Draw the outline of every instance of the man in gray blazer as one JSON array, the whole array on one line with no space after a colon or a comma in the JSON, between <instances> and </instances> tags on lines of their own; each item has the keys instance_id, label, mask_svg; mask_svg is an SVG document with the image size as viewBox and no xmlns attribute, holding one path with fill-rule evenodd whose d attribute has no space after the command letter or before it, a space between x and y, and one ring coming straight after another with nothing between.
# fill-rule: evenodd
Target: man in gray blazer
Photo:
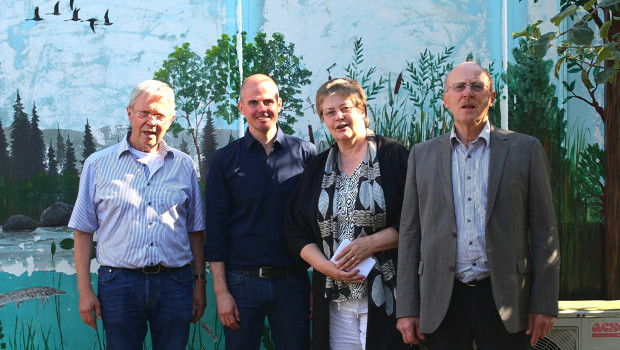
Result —
<instances>
[{"instance_id":1,"label":"man in gray blazer","mask_svg":"<svg viewBox=\"0 0 620 350\"><path fill-rule=\"evenodd\" d=\"M406 343L417 344L424 340L429 349L471 349L474 341L479 349L527 349L549 333L558 311L559 267L560 262L557 229L550 188L548 162L540 142L533 137L495 128L488 122L488 110L495 100L491 76L484 68L473 62L465 62L456 66L447 77L443 102L454 116L454 126L451 132L414 146L410 153L400 229L397 286L397 325Z\"/></svg>"}]
</instances>

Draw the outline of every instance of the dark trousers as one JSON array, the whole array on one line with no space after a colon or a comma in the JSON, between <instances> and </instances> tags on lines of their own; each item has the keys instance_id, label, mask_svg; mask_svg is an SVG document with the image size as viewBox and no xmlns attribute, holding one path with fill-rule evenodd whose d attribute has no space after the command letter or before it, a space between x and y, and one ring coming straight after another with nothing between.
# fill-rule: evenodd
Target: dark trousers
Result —
<instances>
[{"instance_id":1,"label":"dark trousers","mask_svg":"<svg viewBox=\"0 0 620 350\"><path fill-rule=\"evenodd\" d=\"M508 333L503 324L498 312L493 298L490 279L488 278L479 282L474 286L469 286L457 281L455 281L449 308L444 319L436 331L426 335L426 345L429 350L472 350L474 340L478 350L515 350L530 349L530 337L523 331L516 333Z\"/></svg>"},{"instance_id":2,"label":"dark trousers","mask_svg":"<svg viewBox=\"0 0 620 350\"><path fill-rule=\"evenodd\" d=\"M168 270L155 274L145 274L137 270L130 270L119 268L101 266L98 271L98 297L100 301L106 338L107 350L142 350L148 327L150 329L152 342L152 350L184 350L188 341L192 313L193 295L193 279L191 267L188 265L181 268Z\"/></svg>"},{"instance_id":3,"label":"dark trousers","mask_svg":"<svg viewBox=\"0 0 620 350\"><path fill-rule=\"evenodd\" d=\"M309 323L310 307L310 283L307 271L300 271L296 276L281 278L262 278L253 274L237 270L226 270L228 288L235 301L240 315L239 330L233 330L224 326L225 342L225 349L230 350L247 350L260 349L265 320L267 316L275 349L286 350L303 350L310 349L310 327Z\"/></svg>"}]
</instances>

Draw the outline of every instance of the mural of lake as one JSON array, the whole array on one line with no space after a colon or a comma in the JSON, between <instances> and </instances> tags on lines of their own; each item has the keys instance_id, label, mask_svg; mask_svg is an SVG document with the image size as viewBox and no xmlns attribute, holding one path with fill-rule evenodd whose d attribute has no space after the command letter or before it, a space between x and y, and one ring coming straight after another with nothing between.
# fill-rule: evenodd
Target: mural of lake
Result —
<instances>
[{"instance_id":1,"label":"mural of lake","mask_svg":"<svg viewBox=\"0 0 620 350\"><path fill-rule=\"evenodd\" d=\"M0 349L4 343L7 349L105 349L103 331L100 321L98 333L86 325L81 320L78 309L77 281L72 253L59 247L63 239L73 237L73 230L63 227L59 228L39 228L35 231L7 232L0 231ZM221 324L216 322L215 299L212 288L212 281L208 280L207 289L207 308L200 323L191 327L188 349L216 349L223 348ZM215 340L204 330L205 326L214 331ZM91 271L96 271L99 265L93 261ZM57 250L53 256L51 248L54 241ZM92 278L96 289L96 274L92 274ZM147 335L147 349L150 341Z\"/></svg>"}]
</instances>

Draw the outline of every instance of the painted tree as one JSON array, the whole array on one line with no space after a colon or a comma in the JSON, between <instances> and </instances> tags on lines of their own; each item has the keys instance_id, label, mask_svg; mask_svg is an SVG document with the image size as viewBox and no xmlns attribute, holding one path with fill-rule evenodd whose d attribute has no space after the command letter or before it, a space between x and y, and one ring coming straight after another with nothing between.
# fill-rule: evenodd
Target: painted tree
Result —
<instances>
[{"instance_id":1,"label":"painted tree","mask_svg":"<svg viewBox=\"0 0 620 350\"><path fill-rule=\"evenodd\" d=\"M66 148L64 139L61 134L60 130L58 125L58 127L56 145L57 153L57 157L58 171L59 169L62 174L62 169L64 168L65 160L65 150Z\"/></svg>"},{"instance_id":2,"label":"painted tree","mask_svg":"<svg viewBox=\"0 0 620 350\"><path fill-rule=\"evenodd\" d=\"M598 113L604 125L604 156L605 182L603 192L603 209L605 229L605 264L606 296L610 299L620 299L620 80L617 73L620 68L620 0L560 0L561 12L549 20L558 29L543 34L538 27L544 21L539 21L514 37L525 36L537 41L532 50L542 58L550 48L555 48L559 58L555 66L555 73L557 78L562 65L566 64L569 73L580 73L580 81L586 91L586 95L580 95L575 89L575 82L563 82L570 98L577 99L592 107ZM567 29L562 31L562 22L572 19ZM603 88L603 102L597 96L597 90Z\"/></svg>"},{"instance_id":3,"label":"painted tree","mask_svg":"<svg viewBox=\"0 0 620 350\"><path fill-rule=\"evenodd\" d=\"M86 122L83 141L84 148L82 154L82 163L93 153L97 151L97 150L92 132L87 118L87 124Z\"/></svg>"},{"instance_id":4,"label":"painted tree","mask_svg":"<svg viewBox=\"0 0 620 350\"><path fill-rule=\"evenodd\" d=\"M43 134L39 127L39 117L36 110L36 104L33 105L30 127L31 128L29 141L29 149L30 155L29 159L31 176L41 173L45 173L46 165L45 142L44 144Z\"/></svg>"},{"instance_id":5,"label":"painted tree","mask_svg":"<svg viewBox=\"0 0 620 350\"><path fill-rule=\"evenodd\" d=\"M18 90L15 104L13 105L14 109L14 118L12 123L10 136L11 140L11 161L10 172L12 180L19 182L26 182L31 176L31 172L28 160L30 156L29 137L30 139L31 129L30 122L27 115L24 111L24 107L21 102L21 98Z\"/></svg>"},{"instance_id":6,"label":"painted tree","mask_svg":"<svg viewBox=\"0 0 620 350\"><path fill-rule=\"evenodd\" d=\"M62 173L65 174L69 173L70 174L77 175L76 161L75 150L71 141L69 135L67 135L65 150L65 159L63 168Z\"/></svg>"},{"instance_id":7,"label":"painted tree","mask_svg":"<svg viewBox=\"0 0 620 350\"><path fill-rule=\"evenodd\" d=\"M202 149L203 161L202 163L204 167L203 171L206 173L209 165L210 158L217 149L218 144L217 144L215 128L214 122L211 111L207 111L207 118L202 134Z\"/></svg>"},{"instance_id":8,"label":"painted tree","mask_svg":"<svg viewBox=\"0 0 620 350\"><path fill-rule=\"evenodd\" d=\"M189 154L189 146L187 142L185 141L183 137L182 138L180 145L180 151L184 153Z\"/></svg>"},{"instance_id":9,"label":"painted tree","mask_svg":"<svg viewBox=\"0 0 620 350\"><path fill-rule=\"evenodd\" d=\"M5 133L0 119L0 179L0 183L2 183L7 172L9 168L9 156L8 145Z\"/></svg>"},{"instance_id":10,"label":"painted tree","mask_svg":"<svg viewBox=\"0 0 620 350\"><path fill-rule=\"evenodd\" d=\"M204 179L202 170L198 131L203 119L206 109L214 100L211 90L207 88L206 76L202 59L198 54L191 50L189 43L185 43L180 47L176 46L174 50L163 63L161 69L154 73L154 78L167 83L175 91L175 101L177 112L176 119L171 128L171 131L176 134L181 127L177 120L184 120L187 125L187 129L192 137L194 146L197 154L199 164L200 178Z\"/></svg>"},{"instance_id":11,"label":"painted tree","mask_svg":"<svg viewBox=\"0 0 620 350\"><path fill-rule=\"evenodd\" d=\"M58 174L58 163L57 163L55 151L52 145L52 141L50 139L50 144L49 144L47 156L48 156L48 175L53 176L57 176Z\"/></svg>"},{"instance_id":12,"label":"painted tree","mask_svg":"<svg viewBox=\"0 0 620 350\"><path fill-rule=\"evenodd\" d=\"M556 86L550 82L550 73L553 66L553 61L544 59L538 56L531 54L529 49L533 42L525 39L519 39L519 46L512 51L515 64L509 63L507 77L509 96L508 101L509 129L537 137L540 141L544 148L551 166L551 182L553 186L553 196L556 201L560 195L562 184L560 180L560 171L567 152L565 146L567 123L564 119L565 110L558 107L558 99L555 95Z\"/></svg>"},{"instance_id":13,"label":"painted tree","mask_svg":"<svg viewBox=\"0 0 620 350\"><path fill-rule=\"evenodd\" d=\"M266 33L258 33L252 43L246 40L245 31L242 35L243 45L243 70L244 78L257 73L265 74L273 78L278 85L280 97L283 102L282 110L279 115L279 125L286 134L294 134L293 126L297 120L296 116L302 114L302 99L298 97L302 86L309 84L312 72L305 68L302 62L303 57L295 55L295 44L286 42L283 34L274 32L272 39L268 39ZM204 62L207 74L206 81L215 98L217 105L215 116L223 119L230 123L236 121L239 117L237 106L240 83L236 38L223 34L216 45L206 51Z\"/></svg>"}]
</instances>

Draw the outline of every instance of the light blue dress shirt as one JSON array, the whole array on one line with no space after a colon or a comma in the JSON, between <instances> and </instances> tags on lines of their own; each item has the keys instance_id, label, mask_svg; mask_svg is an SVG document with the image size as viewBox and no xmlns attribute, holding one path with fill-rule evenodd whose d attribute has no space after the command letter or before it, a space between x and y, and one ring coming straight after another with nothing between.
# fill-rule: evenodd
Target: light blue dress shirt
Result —
<instances>
[{"instance_id":1,"label":"light blue dress shirt","mask_svg":"<svg viewBox=\"0 0 620 350\"><path fill-rule=\"evenodd\" d=\"M457 225L457 253L455 275L456 279L465 282L484 279L489 276L489 269L486 251L485 232L485 224L490 151L490 125L488 120L482 131L476 140L470 143L468 148L459 140L453 127L451 134L452 150L451 156L452 162L452 178L454 202Z\"/></svg>"},{"instance_id":2,"label":"light blue dress shirt","mask_svg":"<svg viewBox=\"0 0 620 350\"><path fill-rule=\"evenodd\" d=\"M170 147L162 140L159 147L157 160L150 160L150 166L137 160L125 138L122 142L93 154L85 161L81 175L79 191L72 215L68 226L87 233L97 232L97 260L100 265L124 268L140 268L146 266L161 264L168 267L181 267L193 261L188 232L204 231L204 210L197 177L193 161L188 155Z\"/></svg>"}]
</instances>

